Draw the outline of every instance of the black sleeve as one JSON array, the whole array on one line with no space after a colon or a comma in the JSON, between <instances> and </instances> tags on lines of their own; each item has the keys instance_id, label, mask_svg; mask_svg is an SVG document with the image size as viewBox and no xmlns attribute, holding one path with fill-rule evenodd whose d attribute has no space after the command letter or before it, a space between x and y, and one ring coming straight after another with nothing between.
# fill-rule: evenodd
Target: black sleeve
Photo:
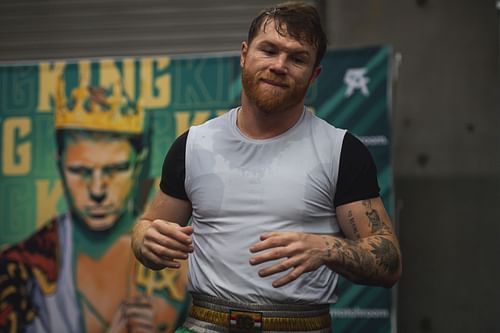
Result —
<instances>
[{"instance_id":1,"label":"black sleeve","mask_svg":"<svg viewBox=\"0 0 500 333\"><path fill-rule=\"evenodd\" d=\"M188 135L188 130L175 140L165 157L163 164L160 184L160 188L164 193L176 198L184 200L188 200L184 185L185 177L185 159L186 143Z\"/></svg>"},{"instance_id":2,"label":"black sleeve","mask_svg":"<svg viewBox=\"0 0 500 333\"><path fill-rule=\"evenodd\" d=\"M378 197L380 189L378 184L376 167L373 159L369 151L365 145L353 135L347 132L344 137L341 152L339 169L334 202L335 207L352 202L371 198Z\"/></svg>"}]
</instances>

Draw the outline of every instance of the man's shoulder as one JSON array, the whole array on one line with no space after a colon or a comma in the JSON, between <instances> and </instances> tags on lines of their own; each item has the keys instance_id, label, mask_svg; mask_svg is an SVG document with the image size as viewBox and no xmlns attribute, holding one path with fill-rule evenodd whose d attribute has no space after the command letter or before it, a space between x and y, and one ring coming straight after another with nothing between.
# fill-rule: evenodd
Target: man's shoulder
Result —
<instances>
[{"instance_id":1,"label":"man's shoulder","mask_svg":"<svg viewBox=\"0 0 500 333\"><path fill-rule=\"evenodd\" d=\"M207 129L218 128L218 127L230 124L234 118L238 109L239 108L233 108L210 119L202 123L203 124L195 125L191 126L189 133L190 133L195 129L201 129L199 128Z\"/></svg>"},{"instance_id":2,"label":"man's shoulder","mask_svg":"<svg viewBox=\"0 0 500 333\"><path fill-rule=\"evenodd\" d=\"M342 138L346 134L347 130L337 127L326 120L320 117L310 109L307 109L308 112L306 113L308 121L309 121L312 127L313 133L321 135L327 134L336 136Z\"/></svg>"},{"instance_id":3,"label":"man's shoulder","mask_svg":"<svg viewBox=\"0 0 500 333\"><path fill-rule=\"evenodd\" d=\"M213 141L217 136L218 140L222 134L226 135L232 132L231 128L235 123L235 119L237 111L237 107L214 118L210 119L199 125L191 126L189 130L188 135L186 139L186 145L187 147L191 146L194 142L203 146L210 146L213 142Z\"/></svg>"}]
</instances>

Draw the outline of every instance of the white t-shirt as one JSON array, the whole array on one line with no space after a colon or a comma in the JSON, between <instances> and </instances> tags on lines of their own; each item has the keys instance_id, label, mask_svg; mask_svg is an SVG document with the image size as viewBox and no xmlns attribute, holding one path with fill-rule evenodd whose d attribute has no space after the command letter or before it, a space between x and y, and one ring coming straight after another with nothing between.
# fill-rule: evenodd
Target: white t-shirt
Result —
<instances>
[{"instance_id":1,"label":"white t-shirt","mask_svg":"<svg viewBox=\"0 0 500 333\"><path fill-rule=\"evenodd\" d=\"M194 251L189 257L189 291L219 297L236 302L270 304L275 303L332 303L336 301L335 291L338 275L323 265L315 271L306 273L294 281L280 288L274 288L271 283L286 272L262 278L258 274L259 269L272 265L272 261L253 266L248 261L253 255L248 248L259 241L260 234L272 231L293 231L324 234L338 234L339 229L333 204L336 187L341 148L345 131L332 126L305 109L299 121L285 133L271 139L255 140L245 137L236 126L237 109L233 109L224 115L190 129L187 139L185 157L185 190L193 208L192 218Z\"/></svg>"}]
</instances>

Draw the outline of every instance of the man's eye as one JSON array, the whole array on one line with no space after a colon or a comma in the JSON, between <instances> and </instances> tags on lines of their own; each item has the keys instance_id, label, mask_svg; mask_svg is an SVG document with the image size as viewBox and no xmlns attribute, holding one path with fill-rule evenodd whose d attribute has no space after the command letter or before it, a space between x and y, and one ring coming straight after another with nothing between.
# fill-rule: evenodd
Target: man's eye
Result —
<instances>
[{"instance_id":1,"label":"man's eye","mask_svg":"<svg viewBox=\"0 0 500 333\"><path fill-rule=\"evenodd\" d=\"M263 51L262 52L266 54L267 55L272 55L276 54L276 51L274 49L266 48L261 50Z\"/></svg>"},{"instance_id":2,"label":"man's eye","mask_svg":"<svg viewBox=\"0 0 500 333\"><path fill-rule=\"evenodd\" d=\"M129 170L131 165L128 161L127 163L125 163L109 166L103 168L103 172L106 174L112 174L120 172L125 172Z\"/></svg>"},{"instance_id":3,"label":"man's eye","mask_svg":"<svg viewBox=\"0 0 500 333\"><path fill-rule=\"evenodd\" d=\"M67 169L69 172L70 173L81 176L86 177L90 176L92 173L92 169L80 166L68 166Z\"/></svg>"},{"instance_id":4,"label":"man's eye","mask_svg":"<svg viewBox=\"0 0 500 333\"><path fill-rule=\"evenodd\" d=\"M300 64L304 64L306 61L304 57L298 56L292 56L292 60L296 63Z\"/></svg>"}]
</instances>

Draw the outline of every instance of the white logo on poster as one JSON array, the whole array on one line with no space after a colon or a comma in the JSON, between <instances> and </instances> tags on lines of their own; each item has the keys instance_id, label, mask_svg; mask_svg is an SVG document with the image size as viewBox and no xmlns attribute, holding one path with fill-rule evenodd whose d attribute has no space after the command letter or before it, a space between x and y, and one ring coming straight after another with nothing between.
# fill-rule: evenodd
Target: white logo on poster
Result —
<instances>
[{"instance_id":1,"label":"white logo on poster","mask_svg":"<svg viewBox=\"0 0 500 333\"><path fill-rule=\"evenodd\" d=\"M368 86L367 85L370 80L367 76L365 76L366 72L367 72L366 68L351 68L346 71L344 78L344 82L347 86L345 97L349 97L353 94L356 89L359 89L364 96L368 96L369 94Z\"/></svg>"}]
</instances>

